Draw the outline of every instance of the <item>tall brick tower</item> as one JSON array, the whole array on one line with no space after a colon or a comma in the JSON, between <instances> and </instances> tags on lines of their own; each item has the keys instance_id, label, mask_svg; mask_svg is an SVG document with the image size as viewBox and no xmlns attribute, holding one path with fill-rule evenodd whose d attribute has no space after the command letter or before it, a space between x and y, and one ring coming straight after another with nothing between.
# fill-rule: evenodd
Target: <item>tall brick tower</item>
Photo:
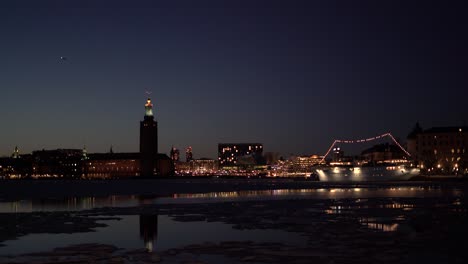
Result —
<instances>
[{"instance_id":1,"label":"tall brick tower","mask_svg":"<svg viewBox=\"0 0 468 264\"><path fill-rule=\"evenodd\" d=\"M150 98L148 98L145 107L145 113L144 120L140 122L140 149L141 161L140 159L141 176L153 176L155 173L155 165L157 157L158 151L158 125L154 118L153 111L153 105Z\"/></svg>"}]
</instances>

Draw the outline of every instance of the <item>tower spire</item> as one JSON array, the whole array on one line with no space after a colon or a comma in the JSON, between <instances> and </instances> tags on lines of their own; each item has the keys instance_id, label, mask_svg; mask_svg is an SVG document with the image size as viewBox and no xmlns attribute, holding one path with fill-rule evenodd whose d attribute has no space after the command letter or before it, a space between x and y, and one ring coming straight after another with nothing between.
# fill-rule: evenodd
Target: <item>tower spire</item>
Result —
<instances>
[{"instance_id":1,"label":"tower spire","mask_svg":"<svg viewBox=\"0 0 468 264\"><path fill-rule=\"evenodd\" d=\"M16 145L13 153L11 156L13 158L18 158L20 157L18 145L17 147Z\"/></svg>"},{"instance_id":2,"label":"tower spire","mask_svg":"<svg viewBox=\"0 0 468 264\"><path fill-rule=\"evenodd\" d=\"M84 145L82 151L82 160L86 160L90 158L87 156L87 152L86 145Z\"/></svg>"},{"instance_id":3,"label":"tower spire","mask_svg":"<svg viewBox=\"0 0 468 264\"><path fill-rule=\"evenodd\" d=\"M145 105L145 118L148 117L153 117L153 105L151 101L151 98L148 97L147 101Z\"/></svg>"}]
</instances>

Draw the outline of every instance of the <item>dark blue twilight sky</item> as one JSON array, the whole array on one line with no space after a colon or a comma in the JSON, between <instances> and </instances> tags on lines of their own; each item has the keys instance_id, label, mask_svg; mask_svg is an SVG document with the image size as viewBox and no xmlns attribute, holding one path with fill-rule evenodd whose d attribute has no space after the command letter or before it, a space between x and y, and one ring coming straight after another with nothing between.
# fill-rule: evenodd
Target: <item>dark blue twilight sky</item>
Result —
<instances>
[{"instance_id":1,"label":"dark blue twilight sky","mask_svg":"<svg viewBox=\"0 0 468 264\"><path fill-rule=\"evenodd\" d=\"M217 142L264 142L265 150L289 154L324 153L334 138L366 137L389 131L404 139L417 120L424 127L462 124L468 119L467 96L468 73L467 9L454 1L440 1L434 5L426 1L419 3L408 1L201 1L11 1L0 2L0 155L8 155L17 144L23 153L38 149L87 147L89 152L106 152L112 144L115 151L138 151L139 123L144 114L145 90L151 90L159 127L160 152L168 153L171 145L181 148L192 145L195 157L216 157ZM68 61L61 61L60 56L68 56Z\"/></svg>"}]
</instances>

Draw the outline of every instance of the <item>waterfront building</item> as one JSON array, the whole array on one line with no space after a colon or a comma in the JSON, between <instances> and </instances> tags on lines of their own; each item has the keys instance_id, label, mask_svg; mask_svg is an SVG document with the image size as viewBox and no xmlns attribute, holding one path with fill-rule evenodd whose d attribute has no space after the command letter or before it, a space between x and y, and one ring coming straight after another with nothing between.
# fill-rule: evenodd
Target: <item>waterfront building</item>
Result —
<instances>
[{"instance_id":1,"label":"waterfront building","mask_svg":"<svg viewBox=\"0 0 468 264\"><path fill-rule=\"evenodd\" d=\"M201 175L208 175L215 174L218 170L218 163L216 160L212 159L204 158L200 158L202 159L195 159L189 162L190 166L190 172L194 175L200 174Z\"/></svg>"},{"instance_id":2,"label":"waterfront building","mask_svg":"<svg viewBox=\"0 0 468 264\"><path fill-rule=\"evenodd\" d=\"M97 179L126 178L140 176L141 170L141 157L140 153L94 153L88 154L86 150L74 149L57 149L55 150L45 150L35 151L31 154L21 155L21 158L0 158L0 178L10 179L25 178L68 178ZM164 154L157 154L153 161L153 165L159 176L169 176L174 174L174 167L170 158Z\"/></svg>"},{"instance_id":3,"label":"waterfront building","mask_svg":"<svg viewBox=\"0 0 468 264\"><path fill-rule=\"evenodd\" d=\"M0 158L0 179L16 179L27 178L31 177L32 169L32 154L24 154L17 158L13 157L4 157Z\"/></svg>"},{"instance_id":4,"label":"waterfront building","mask_svg":"<svg viewBox=\"0 0 468 264\"><path fill-rule=\"evenodd\" d=\"M4 158L0 159L0 174L2 178L16 179L21 178L41 178L45 177L60 178L80 178L83 174L83 151L80 149L65 149L45 150L33 151L32 154L20 155L19 154L17 146L12 156L8 158Z\"/></svg>"},{"instance_id":5,"label":"waterfront building","mask_svg":"<svg viewBox=\"0 0 468 264\"><path fill-rule=\"evenodd\" d=\"M140 176L140 157L139 153L112 153L98 153L90 154L88 160L86 161L85 172L84 176L89 179L94 178L120 178L125 177Z\"/></svg>"},{"instance_id":6,"label":"waterfront building","mask_svg":"<svg viewBox=\"0 0 468 264\"><path fill-rule=\"evenodd\" d=\"M187 175L191 174L190 167L190 162L186 162L180 161L176 163L175 164L175 171L176 175Z\"/></svg>"},{"instance_id":7,"label":"waterfront building","mask_svg":"<svg viewBox=\"0 0 468 264\"><path fill-rule=\"evenodd\" d=\"M18 146L16 146L11 156L7 157L0 157L0 179L26 178L31 176L32 168L32 159L30 154L20 155Z\"/></svg>"},{"instance_id":8,"label":"waterfront building","mask_svg":"<svg viewBox=\"0 0 468 264\"><path fill-rule=\"evenodd\" d=\"M174 165L171 159L167 155L158 153L158 123L154 120L153 105L150 98L148 98L145 105L145 113L144 120L140 122L140 153L114 153L112 152L104 154L88 154L89 158L86 162L85 174L84 177L89 178L116 178L140 176L149 177L156 175L161 176L168 176L174 174Z\"/></svg>"},{"instance_id":9,"label":"waterfront building","mask_svg":"<svg viewBox=\"0 0 468 264\"><path fill-rule=\"evenodd\" d=\"M176 173L179 175L213 175L217 174L218 170L218 163L216 160L212 159L204 158L200 158L202 159L194 159L189 162L178 162L175 164L176 168Z\"/></svg>"},{"instance_id":10,"label":"waterfront building","mask_svg":"<svg viewBox=\"0 0 468 264\"><path fill-rule=\"evenodd\" d=\"M154 119L153 112L153 106L149 98L145 105L145 113L144 120L140 122L140 152L132 153L114 153L111 146L109 153L100 153L88 154L86 148L80 149L63 149L34 151L31 155L20 155L17 146L11 158L0 158L0 178L23 178L28 177L39 178L46 177L69 178L84 178L88 179L97 178L118 178L140 176L151 176L155 175L164 176L174 175L174 165L171 159L167 155L158 153L158 138L157 123Z\"/></svg>"},{"instance_id":11,"label":"waterfront building","mask_svg":"<svg viewBox=\"0 0 468 264\"><path fill-rule=\"evenodd\" d=\"M263 145L259 143L219 143L218 146L218 161L220 167L233 167L253 165L264 163L263 156L262 157L263 149Z\"/></svg>"},{"instance_id":12,"label":"waterfront building","mask_svg":"<svg viewBox=\"0 0 468 264\"><path fill-rule=\"evenodd\" d=\"M95 178L101 178L105 179L116 178L128 178L137 176L141 176L141 153L96 153L92 154L89 154L89 159L85 161L84 178L90 179ZM158 173L159 176L166 176L173 175L174 170L174 166L171 159L166 154L157 154L152 165Z\"/></svg>"},{"instance_id":13,"label":"waterfront building","mask_svg":"<svg viewBox=\"0 0 468 264\"><path fill-rule=\"evenodd\" d=\"M303 172L311 172L313 166L320 164L323 159L323 156L317 155L304 155L302 156L291 156L287 161L285 164L287 167L287 171L290 172L294 173Z\"/></svg>"},{"instance_id":14,"label":"waterfront building","mask_svg":"<svg viewBox=\"0 0 468 264\"><path fill-rule=\"evenodd\" d=\"M151 176L158 173L155 167L155 160L157 159L158 151L158 125L157 121L155 121L153 113L153 105L150 98L148 98L145 107L145 113L144 120L140 122L140 163L141 175L146 177Z\"/></svg>"},{"instance_id":15,"label":"waterfront building","mask_svg":"<svg viewBox=\"0 0 468 264\"><path fill-rule=\"evenodd\" d=\"M435 127L424 130L417 125L407 137L407 145L408 151L412 156L420 167L422 169L428 172L447 174L464 174L468 173L468 127L464 126L456 127Z\"/></svg>"},{"instance_id":16,"label":"waterfront building","mask_svg":"<svg viewBox=\"0 0 468 264\"><path fill-rule=\"evenodd\" d=\"M32 177L40 178L41 177L73 178L80 178L83 173L83 151L80 149L56 149L54 150L41 150L32 152Z\"/></svg>"}]
</instances>

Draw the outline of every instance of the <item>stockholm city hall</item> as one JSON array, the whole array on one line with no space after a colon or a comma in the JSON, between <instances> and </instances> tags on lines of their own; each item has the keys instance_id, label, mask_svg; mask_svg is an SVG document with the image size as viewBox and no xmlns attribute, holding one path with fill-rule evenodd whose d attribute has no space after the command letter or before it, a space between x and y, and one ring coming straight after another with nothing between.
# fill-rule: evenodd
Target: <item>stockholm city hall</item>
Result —
<instances>
[{"instance_id":1,"label":"stockholm city hall","mask_svg":"<svg viewBox=\"0 0 468 264\"><path fill-rule=\"evenodd\" d=\"M115 153L112 149L107 153L88 153L86 149L61 149L33 151L32 154L28 154L20 155L19 151L16 147L15 153L12 157L4 158L0 158L0 178L43 178L47 177L58 178L73 178L92 179L97 178L101 179L112 178L145 178L163 176L170 176L174 175L174 164L166 154L158 153L158 124L154 117L152 100L148 98L145 105L145 113L143 121L140 121L140 141L139 152L135 152Z\"/></svg>"},{"instance_id":2,"label":"stockholm city hall","mask_svg":"<svg viewBox=\"0 0 468 264\"><path fill-rule=\"evenodd\" d=\"M154 118L153 111L153 105L150 98L148 98L145 107L145 113L144 120L140 122L140 150L141 160L140 162L141 176L152 176L155 172L155 165L154 161L157 159L158 151L158 126L157 122Z\"/></svg>"},{"instance_id":3,"label":"stockholm city hall","mask_svg":"<svg viewBox=\"0 0 468 264\"><path fill-rule=\"evenodd\" d=\"M174 174L174 167L172 162L168 156L158 152L158 124L154 117L152 100L148 98L145 105L145 113L143 121L140 121L140 144L138 153L110 153L90 155L90 161L87 162L88 166L87 177L97 177L101 176L114 178L115 177L125 177L131 175L140 177L169 176Z\"/></svg>"}]
</instances>

